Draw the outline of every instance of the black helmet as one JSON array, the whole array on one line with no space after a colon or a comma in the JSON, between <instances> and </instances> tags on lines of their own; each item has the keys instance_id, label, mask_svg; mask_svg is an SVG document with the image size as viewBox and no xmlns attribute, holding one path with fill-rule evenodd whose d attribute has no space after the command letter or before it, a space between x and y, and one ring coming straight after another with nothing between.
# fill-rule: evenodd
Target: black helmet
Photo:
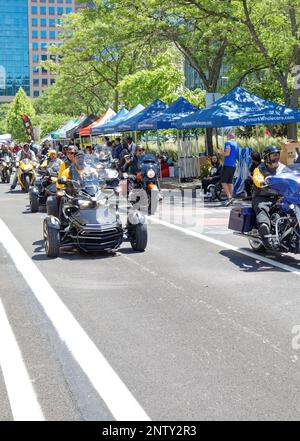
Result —
<instances>
[{"instance_id":1,"label":"black helmet","mask_svg":"<svg viewBox=\"0 0 300 441\"><path fill-rule=\"evenodd\" d=\"M276 153L280 153L280 149L276 146L274 145L270 145L268 146L267 146L263 152L263 156L264 160L268 159L269 155L272 154Z\"/></svg>"},{"instance_id":2,"label":"black helmet","mask_svg":"<svg viewBox=\"0 0 300 441\"><path fill-rule=\"evenodd\" d=\"M77 147L73 145L68 145L66 151L69 152L74 152L76 154L78 151Z\"/></svg>"}]
</instances>

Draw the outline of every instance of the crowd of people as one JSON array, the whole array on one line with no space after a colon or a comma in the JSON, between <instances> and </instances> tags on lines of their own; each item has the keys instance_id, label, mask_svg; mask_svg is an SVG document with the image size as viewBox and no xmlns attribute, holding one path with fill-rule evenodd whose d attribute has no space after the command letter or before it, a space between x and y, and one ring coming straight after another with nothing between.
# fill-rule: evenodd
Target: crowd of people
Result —
<instances>
[{"instance_id":1,"label":"crowd of people","mask_svg":"<svg viewBox=\"0 0 300 441\"><path fill-rule=\"evenodd\" d=\"M251 155L251 163L248 175L244 182L245 194L244 200L253 200L253 207L255 211L262 236L269 234L269 225L268 214L274 198L263 184L266 176L281 173L284 167L279 161L280 155L279 149L275 146L268 146L265 150L262 158L259 152L253 151ZM40 161L39 168L59 168L59 178L74 164L80 166L82 154L93 154L100 145L88 146L82 151L72 143L62 146L57 150L50 147L46 141L38 150L33 144L26 143L22 145L14 143L10 146L6 144L0 145L0 159L7 154L17 162L26 158L32 161ZM238 146L234 134L230 133L223 149L219 149L217 153L210 158L211 165L208 172L208 176L202 179L202 185L204 196L208 196L208 189L210 185L220 183L227 197L224 205L229 206L233 200L233 183L239 152ZM123 141L119 136L112 140L108 137L104 138L104 145L114 160L118 161L120 172L134 175L138 172L141 159L145 154L144 146L134 144L132 137L127 136ZM10 189L14 190L17 183L16 173ZM224 157L221 163L220 157Z\"/></svg>"}]
</instances>

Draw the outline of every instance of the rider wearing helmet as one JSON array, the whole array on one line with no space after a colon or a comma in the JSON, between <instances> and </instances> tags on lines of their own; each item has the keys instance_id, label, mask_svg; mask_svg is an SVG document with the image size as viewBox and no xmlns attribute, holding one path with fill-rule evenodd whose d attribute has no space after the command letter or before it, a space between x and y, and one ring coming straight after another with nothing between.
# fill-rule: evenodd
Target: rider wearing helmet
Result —
<instances>
[{"instance_id":1,"label":"rider wearing helmet","mask_svg":"<svg viewBox=\"0 0 300 441\"><path fill-rule=\"evenodd\" d=\"M277 175L281 173L285 170L286 166L279 162L280 156L280 151L278 147L274 145L270 145L263 151L263 157L264 161L255 169L253 175L254 191L254 195L252 203L255 212L259 235L261 236L265 243L269 243L267 237L270 233L270 229L271 225L270 220L270 209L276 201L278 197L276 192L266 185L265 180L266 177L272 175Z\"/></svg>"},{"instance_id":2,"label":"rider wearing helmet","mask_svg":"<svg viewBox=\"0 0 300 441\"><path fill-rule=\"evenodd\" d=\"M13 158L13 156L10 150L9 151L9 146L6 144L2 144L2 149L0 145L0 159L4 157L5 156L9 156L9 158Z\"/></svg>"},{"instance_id":3,"label":"rider wearing helmet","mask_svg":"<svg viewBox=\"0 0 300 441\"><path fill-rule=\"evenodd\" d=\"M20 161L24 159L29 159L32 161L36 161L36 157L34 152L30 149L30 145L27 143L25 143L22 148L22 150L18 153L17 160L18 161Z\"/></svg>"},{"instance_id":4,"label":"rider wearing helmet","mask_svg":"<svg viewBox=\"0 0 300 441\"><path fill-rule=\"evenodd\" d=\"M81 151L76 151L74 160L70 166L63 171L61 177L59 178L57 187L62 188L67 180L71 180L80 181L80 177L83 169L84 169L84 164L85 158L84 160L85 154Z\"/></svg>"},{"instance_id":5,"label":"rider wearing helmet","mask_svg":"<svg viewBox=\"0 0 300 441\"><path fill-rule=\"evenodd\" d=\"M48 158L46 158L43 162L40 167L42 168L53 169L60 167L62 161L56 156L58 156L56 150L52 149L51 148L48 152Z\"/></svg>"},{"instance_id":6,"label":"rider wearing helmet","mask_svg":"<svg viewBox=\"0 0 300 441\"><path fill-rule=\"evenodd\" d=\"M58 177L61 177L64 171L65 170L71 166L74 161L75 155L77 151L78 151L76 146L72 145L68 145L65 151L66 157L62 160L58 175Z\"/></svg>"},{"instance_id":7,"label":"rider wearing helmet","mask_svg":"<svg viewBox=\"0 0 300 441\"><path fill-rule=\"evenodd\" d=\"M17 153L16 162L17 163L25 159L29 159L31 161L36 161L36 157L34 152L31 150L30 149L30 145L27 143L25 143L22 147L21 151L19 151L18 155ZM13 182L11 186L10 185L10 190L14 190L15 189L17 184L17 180L18 170L16 170Z\"/></svg>"}]
</instances>

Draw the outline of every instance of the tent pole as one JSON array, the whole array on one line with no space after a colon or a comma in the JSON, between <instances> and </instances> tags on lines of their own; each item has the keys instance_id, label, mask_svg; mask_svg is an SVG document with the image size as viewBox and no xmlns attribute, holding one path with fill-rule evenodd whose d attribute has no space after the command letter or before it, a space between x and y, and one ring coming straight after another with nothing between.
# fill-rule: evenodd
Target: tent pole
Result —
<instances>
[{"instance_id":1,"label":"tent pole","mask_svg":"<svg viewBox=\"0 0 300 441\"><path fill-rule=\"evenodd\" d=\"M217 149L219 149L218 136L218 130L216 127L216 145Z\"/></svg>"},{"instance_id":2,"label":"tent pole","mask_svg":"<svg viewBox=\"0 0 300 441\"><path fill-rule=\"evenodd\" d=\"M180 135L180 131L178 130L176 131L177 139L177 159L178 171L178 175L179 185L180 183L180 176L181 172L180 161L180 147L179 143Z\"/></svg>"}]
</instances>

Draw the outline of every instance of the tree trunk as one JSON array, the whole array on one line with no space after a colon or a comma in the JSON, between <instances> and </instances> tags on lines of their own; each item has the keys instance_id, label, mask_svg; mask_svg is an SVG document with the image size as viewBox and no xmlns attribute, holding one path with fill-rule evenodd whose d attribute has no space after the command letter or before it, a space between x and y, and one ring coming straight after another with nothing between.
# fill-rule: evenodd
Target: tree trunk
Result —
<instances>
[{"instance_id":1,"label":"tree trunk","mask_svg":"<svg viewBox=\"0 0 300 441\"><path fill-rule=\"evenodd\" d=\"M209 128L206 128L206 153L208 156L212 156L213 154L213 129Z\"/></svg>"},{"instance_id":2,"label":"tree trunk","mask_svg":"<svg viewBox=\"0 0 300 441\"><path fill-rule=\"evenodd\" d=\"M117 114L118 111L119 105L119 93L116 87L115 89L114 110Z\"/></svg>"},{"instance_id":3,"label":"tree trunk","mask_svg":"<svg viewBox=\"0 0 300 441\"><path fill-rule=\"evenodd\" d=\"M298 140L297 133L297 123L289 123L291 124L287 124L287 138L293 140Z\"/></svg>"}]
</instances>

